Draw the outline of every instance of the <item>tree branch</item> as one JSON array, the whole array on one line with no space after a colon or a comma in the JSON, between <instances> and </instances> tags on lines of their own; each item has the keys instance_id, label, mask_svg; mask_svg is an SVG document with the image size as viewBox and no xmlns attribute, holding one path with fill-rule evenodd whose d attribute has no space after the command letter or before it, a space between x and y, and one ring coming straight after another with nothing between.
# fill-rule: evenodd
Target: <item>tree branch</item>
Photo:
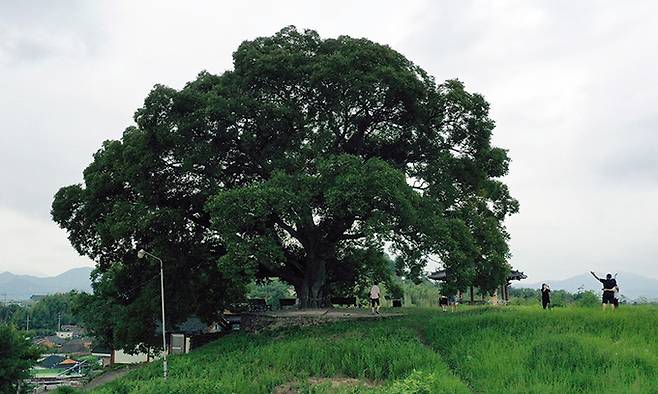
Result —
<instances>
[{"instance_id":1,"label":"tree branch","mask_svg":"<svg viewBox=\"0 0 658 394\"><path fill-rule=\"evenodd\" d=\"M342 240L350 240L359 239L365 237L365 234L361 233L347 234L343 234L343 236L339 239Z\"/></svg>"},{"instance_id":2,"label":"tree branch","mask_svg":"<svg viewBox=\"0 0 658 394\"><path fill-rule=\"evenodd\" d=\"M276 224L280 226L285 230L293 237L299 240L299 232L296 230L291 226L285 223L282 219L278 218L275 222Z\"/></svg>"}]
</instances>

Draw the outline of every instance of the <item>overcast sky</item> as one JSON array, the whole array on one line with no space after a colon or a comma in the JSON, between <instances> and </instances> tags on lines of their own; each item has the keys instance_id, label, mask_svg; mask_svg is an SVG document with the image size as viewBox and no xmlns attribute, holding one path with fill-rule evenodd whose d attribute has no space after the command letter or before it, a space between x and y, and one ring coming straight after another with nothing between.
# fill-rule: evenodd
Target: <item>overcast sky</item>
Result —
<instances>
[{"instance_id":1,"label":"overcast sky","mask_svg":"<svg viewBox=\"0 0 658 394\"><path fill-rule=\"evenodd\" d=\"M658 62L658 2L548 1L344 1L318 2L296 1L244 1L239 4L211 1L0 1L0 271L49 275L92 263L75 252L49 214L52 197L59 187L82 181L82 172L104 139L118 139L152 86L158 82L178 89L204 69L216 74L232 67L232 53L241 41L271 34L288 25L317 30L324 38L346 34L390 45L440 80L457 78L489 100L496 123L495 144L508 149L513 160L507 182L521 204L521 212L508 220L514 267L527 272L531 281L564 278L588 271L628 271L658 278Z\"/></svg>"}]
</instances>

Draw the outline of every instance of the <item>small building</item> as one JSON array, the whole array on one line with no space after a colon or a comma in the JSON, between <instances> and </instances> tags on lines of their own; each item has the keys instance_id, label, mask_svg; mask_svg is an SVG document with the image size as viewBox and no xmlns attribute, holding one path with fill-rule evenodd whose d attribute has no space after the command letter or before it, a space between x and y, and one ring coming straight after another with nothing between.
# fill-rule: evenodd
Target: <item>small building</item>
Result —
<instances>
[{"instance_id":1,"label":"small building","mask_svg":"<svg viewBox=\"0 0 658 394\"><path fill-rule=\"evenodd\" d=\"M60 362L59 365L65 368L70 368L78 364L79 362L70 358L66 358Z\"/></svg>"},{"instance_id":2,"label":"small building","mask_svg":"<svg viewBox=\"0 0 658 394\"><path fill-rule=\"evenodd\" d=\"M66 343L66 340L59 337L55 335L51 335L49 336L35 338L33 341L35 344L43 346L50 350L58 349Z\"/></svg>"},{"instance_id":3,"label":"small building","mask_svg":"<svg viewBox=\"0 0 658 394\"><path fill-rule=\"evenodd\" d=\"M65 357L60 355L49 355L40 360L30 371L31 377L26 381L30 384L46 390L53 389L63 385L80 387L81 383L81 379L85 376L82 373L82 363L74 359Z\"/></svg>"},{"instance_id":4,"label":"small building","mask_svg":"<svg viewBox=\"0 0 658 394\"><path fill-rule=\"evenodd\" d=\"M65 332L71 332L75 338L77 336L82 336L86 334L86 330L83 328L77 325L71 324L63 324L65 325L61 325L61 327L60 331Z\"/></svg>"},{"instance_id":5,"label":"small building","mask_svg":"<svg viewBox=\"0 0 658 394\"><path fill-rule=\"evenodd\" d=\"M113 351L109 348L101 346L98 346L91 349L91 355L97 357L100 361L102 367L106 367L112 365L113 361L112 362L113 356Z\"/></svg>"},{"instance_id":6,"label":"small building","mask_svg":"<svg viewBox=\"0 0 658 394\"><path fill-rule=\"evenodd\" d=\"M37 366L43 368L48 369L52 369L61 368L60 363L68 359L66 357L58 355L50 355L38 361Z\"/></svg>"},{"instance_id":7,"label":"small building","mask_svg":"<svg viewBox=\"0 0 658 394\"><path fill-rule=\"evenodd\" d=\"M507 278L506 282L501 287L501 291L503 298L505 302L509 301L509 289L512 280L519 281L525 279L527 279L527 275L524 274L524 272L516 270L511 270Z\"/></svg>"},{"instance_id":8,"label":"small building","mask_svg":"<svg viewBox=\"0 0 658 394\"><path fill-rule=\"evenodd\" d=\"M140 352L133 354L127 353L124 349L112 350L111 361L110 359L111 364L135 364L151 362L154 358L148 353Z\"/></svg>"},{"instance_id":9,"label":"small building","mask_svg":"<svg viewBox=\"0 0 658 394\"><path fill-rule=\"evenodd\" d=\"M65 338L55 335L43 337L33 339L33 343L43 347L46 349L46 353L52 353L72 355L82 355L90 353L91 346L91 342L89 339L76 337L68 338L64 336Z\"/></svg>"},{"instance_id":10,"label":"small building","mask_svg":"<svg viewBox=\"0 0 658 394\"><path fill-rule=\"evenodd\" d=\"M509 287L512 283L509 281L515 280L519 281L528 278L522 271L515 270L511 270L505 281L505 283L501 284L497 290L500 290L503 304L508 302L509 298ZM439 281L445 281L448 277L447 270L438 270L428 275L428 279ZM470 302L473 303L474 301L474 286L470 286Z\"/></svg>"},{"instance_id":11,"label":"small building","mask_svg":"<svg viewBox=\"0 0 658 394\"><path fill-rule=\"evenodd\" d=\"M57 349L61 345L57 343L56 343L47 337L42 337L44 338L37 338L33 340L33 344L39 345L49 350Z\"/></svg>"},{"instance_id":12,"label":"small building","mask_svg":"<svg viewBox=\"0 0 658 394\"><path fill-rule=\"evenodd\" d=\"M195 348L217 339L224 335L228 332L232 331L232 324L226 318L220 318L217 322L210 324L206 324L199 318L195 316L191 316L185 321L175 326L168 334L168 354L184 354L188 353Z\"/></svg>"},{"instance_id":13,"label":"small building","mask_svg":"<svg viewBox=\"0 0 658 394\"><path fill-rule=\"evenodd\" d=\"M195 316L192 316L183 322L177 325L166 333L167 341L167 354L184 354L188 353L193 349L215 340L233 330L233 323L221 317L217 323L208 324L204 323L201 319ZM93 348L91 354L102 359L103 366L117 364L133 364L150 362L159 358L160 356L153 356L153 352L138 352L132 355L124 349L113 349ZM161 335L161 326L159 322L156 324L155 335Z\"/></svg>"},{"instance_id":14,"label":"small building","mask_svg":"<svg viewBox=\"0 0 658 394\"><path fill-rule=\"evenodd\" d=\"M71 331L57 331L56 334L57 337L63 339L72 339L74 333Z\"/></svg>"},{"instance_id":15,"label":"small building","mask_svg":"<svg viewBox=\"0 0 658 394\"><path fill-rule=\"evenodd\" d=\"M58 352L70 355L81 355L90 354L91 342L78 338L73 338L75 339L67 340L58 350Z\"/></svg>"}]
</instances>

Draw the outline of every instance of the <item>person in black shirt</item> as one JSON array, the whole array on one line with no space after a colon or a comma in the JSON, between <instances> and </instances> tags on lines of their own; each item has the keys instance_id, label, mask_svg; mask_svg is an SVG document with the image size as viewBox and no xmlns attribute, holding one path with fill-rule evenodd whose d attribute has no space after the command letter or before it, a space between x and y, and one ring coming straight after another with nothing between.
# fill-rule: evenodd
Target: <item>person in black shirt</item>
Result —
<instances>
[{"instance_id":1,"label":"person in black shirt","mask_svg":"<svg viewBox=\"0 0 658 394\"><path fill-rule=\"evenodd\" d=\"M597 280L601 282L603 286L602 306L605 310L609 306L615 310L615 287L617 287L616 279L609 273L606 275L606 279L602 279L597 276L592 270L591 273Z\"/></svg>"},{"instance_id":2,"label":"person in black shirt","mask_svg":"<svg viewBox=\"0 0 658 394\"><path fill-rule=\"evenodd\" d=\"M618 298L619 292L619 287L617 286L615 286L614 290L614 303L613 303L615 308L618 308L619 306L619 296Z\"/></svg>"},{"instance_id":3,"label":"person in black shirt","mask_svg":"<svg viewBox=\"0 0 658 394\"><path fill-rule=\"evenodd\" d=\"M547 309L547 307L550 307L550 292L551 292L550 288L546 283L542 284L541 292L542 302L543 309Z\"/></svg>"},{"instance_id":4,"label":"person in black shirt","mask_svg":"<svg viewBox=\"0 0 658 394\"><path fill-rule=\"evenodd\" d=\"M445 295L441 294L439 298L439 304L444 312L446 312L448 307L448 297Z\"/></svg>"}]
</instances>

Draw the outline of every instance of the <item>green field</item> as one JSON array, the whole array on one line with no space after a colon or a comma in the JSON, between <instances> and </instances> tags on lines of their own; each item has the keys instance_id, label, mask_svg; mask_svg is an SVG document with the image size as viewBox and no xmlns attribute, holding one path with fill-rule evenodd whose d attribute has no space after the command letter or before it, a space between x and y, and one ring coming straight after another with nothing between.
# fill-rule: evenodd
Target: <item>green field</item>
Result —
<instances>
[{"instance_id":1,"label":"green field","mask_svg":"<svg viewBox=\"0 0 658 394\"><path fill-rule=\"evenodd\" d=\"M59 377L61 373L63 373L66 369L62 368L56 369L35 369L37 368L30 370L31 377L32 376L37 378L58 377Z\"/></svg>"},{"instance_id":2,"label":"green field","mask_svg":"<svg viewBox=\"0 0 658 394\"><path fill-rule=\"evenodd\" d=\"M256 335L238 334L226 337L189 355L170 358L170 378L166 383L161 380L161 364L152 364L130 373L121 379L101 387L95 393L268 393L272 392L329 393L337 392L356 393L553 393L602 392L631 393L658 393L658 307L626 307L615 312L589 308L566 308L544 311L534 307L502 307L464 310L456 313L443 313L434 309L404 308L406 316L369 321L352 321L317 327L289 330Z\"/></svg>"}]
</instances>

